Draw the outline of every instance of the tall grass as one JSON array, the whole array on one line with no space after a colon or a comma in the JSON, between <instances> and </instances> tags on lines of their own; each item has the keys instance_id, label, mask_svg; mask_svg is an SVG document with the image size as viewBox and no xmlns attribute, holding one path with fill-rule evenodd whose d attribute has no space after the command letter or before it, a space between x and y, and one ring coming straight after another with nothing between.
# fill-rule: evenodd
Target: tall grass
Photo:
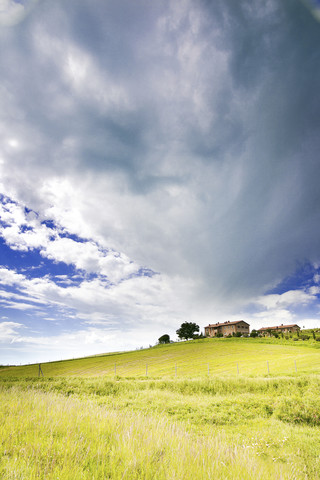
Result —
<instances>
[{"instance_id":1,"label":"tall grass","mask_svg":"<svg viewBox=\"0 0 320 480\"><path fill-rule=\"evenodd\" d=\"M305 397L309 395L317 397L320 390L320 375L298 375L296 376L286 376L242 377L238 376L230 377L217 376L212 378L208 377L182 378L150 378L116 377L112 379L108 377L54 377L50 378L42 377L23 378L17 377L5 377L0 379L0 391L17 386L21 389L35 389L50 392L62 393L67 396L72 394L102 396L122 396L134 392L139 392L148 390L173 392L174 394L191 395L201 395L238 397L242 394L263 394L275 396L300 396Z\"/></svg>"},{"instance_id":2,"label":"tall grass","mask_svg":"<svg viewBox=\"0 0 320 480\"><path fill-rule=\"evenodd\" d=\"M302 470L296 465L273 462L268 463L260 456L226 439L222 433L214 432L208 436L197 435L186 428L159 415L147 417L136 412L128 411L123 416L116 410L100 406L93 401L35 391L24 392L15 388L1 392L0 401L1 415L0 434L1 441L0 452L1 457L0 472L2 479L55 479L63 480L86 479L171 479L176 480L221 478L226 479L290 479L301 478Z\"/></svg>"},{"instance_id":3,"label":"tall grass","mask_svg":"<svg viewBox=\"0 0 320 480\"><path fill-rule=\"evenodd\" d=\"M270 378L160 379L83 378L21 379L8 378L0 380L0 478L11 479L47 478L58 479L80 478L141 479L165 478L188 479L226 478L239 479L318 479L320 468L319 448L320 400L319 396L320 380L319 376L299 376Z\"/></svg>"},{"instance_id":4,"label":"tall grass","mask_svg":"<svg viewBox=\"0 0 320 480\"><path fill-rule=\"evenodd\" d=\"M310 348L297 347L295 342L284 346L284 340L269 339L257 342L252 339L215 339L182 343L125 353L43 364L44 378L38 378L38 365L33 365L0 369L0 479L50 479L54 480L95 479L174 479L243 479L320 480L320 352L310 344ZM270 374L267 373L266 362L269 362ZM148 363L148 377L145 367ZM294 359L298 368L296 373Z\"/></svg>"}]
</instances>

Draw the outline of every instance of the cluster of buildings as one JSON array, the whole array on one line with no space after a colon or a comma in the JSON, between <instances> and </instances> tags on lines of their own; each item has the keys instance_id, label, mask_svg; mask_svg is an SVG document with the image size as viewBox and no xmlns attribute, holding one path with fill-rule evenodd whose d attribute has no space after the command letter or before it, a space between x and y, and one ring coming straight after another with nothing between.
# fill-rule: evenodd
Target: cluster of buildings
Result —
<instances>
[{"instance_id":1,"label":"cluster of buildings","mask_svg":"<svg viewBox=\"0 0 320 480\"><path fill-rule=\"evenodd\" d=\"M248 336L250 333L250 325L243 320L229 322L210 324L204 328L205 336L208 337L223 336L223 337L239 335L240 332L242 336ZM257 330L257 333L264 336L269 336L274 333L282 333L286 334L295 332L300 331L300 327L296 324L289 325L285 325L281 324L280 326L264 327Z\"/></svg>"}]
</instances>

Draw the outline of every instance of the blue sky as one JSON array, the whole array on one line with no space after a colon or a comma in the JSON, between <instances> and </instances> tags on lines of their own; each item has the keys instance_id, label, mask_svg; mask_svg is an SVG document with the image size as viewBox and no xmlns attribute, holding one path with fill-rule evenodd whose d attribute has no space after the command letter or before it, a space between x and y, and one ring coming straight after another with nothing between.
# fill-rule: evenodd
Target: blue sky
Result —
<instances>
[{"instance_id":1,"label":"blue sky","mask_svg":"<svg viewBox=\"0 0 320 480\"><path fill-rule=\"evenodd\" d=\"M296 323L307 328L320 327L320 220L319 159L320 99L318 92L320 77L320 25L314 5L299 0L243 2L233 0L212 2L187 0L150 2L122 0L4 1L0 10L0 364L44 361L149 346L166 332L173 338L182 321L194 321L202 327L218 321L245 319L253 328L284 323Z\"/></svg>"}]
</instances>

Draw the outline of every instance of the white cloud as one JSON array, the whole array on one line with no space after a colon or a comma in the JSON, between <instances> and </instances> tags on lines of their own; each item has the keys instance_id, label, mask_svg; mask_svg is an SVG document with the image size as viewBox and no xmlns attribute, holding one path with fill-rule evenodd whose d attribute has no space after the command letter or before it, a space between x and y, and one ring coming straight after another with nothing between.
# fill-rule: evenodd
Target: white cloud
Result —
<instances>
[{"instance_id":1,"label":"white cloud","mask_svg":"<svg viewBox=\"0 0 320 480\"><path fill-rule=\"evenodd\" d=\"M59 286L47 277L29 279L22 275L2 268L2 278L11 280L11 285L15 285L17 292L0 292L1 303L6 307L22 310L47 306L52 306L74 312L74 316L84 322L94 325L108 325L113 328L120 325L124 330L129 324L132 329L134 325L143 327L151 321L151 325L170 325L173 317L178 323L187 318L194 318L195 313L193 303L192 285L179 278L179 287L172 283L171 279L164 276L156 275L151 278L147 276L133 277L111 286L102 279L97 278L90 281L84 280L77 286ZM181 293L188 288L189 298L188 302L182 301Z\"/></svg>"},{"instance_id":2,"label":"white cloud","mask_svg":"<svg viewBox=\"0 0 320 480\"><path fill-rule=\"evenodd\" d=\"M264 327L281 325L282 324L292 324L298 321L293 313L287 309L279 308L271 310L265 310L257 313L251 317L250 321L251 325L251 329L255 328L255 329Z\"/></svg>"},{"instance_id":3,"label":"white cloud","mask_svg":"<svg viewBox=\"0 0 320 480\"><path fill-rule=\"evenodd\" d=\"M13 340L18 337L19 333L18 332L19 330L24 328L24 325L16 322L4 321L6 322L0 322L0 342L2 343L15 341Z\"/></svg>"},{"instance_id":4,"label":"white cloud","mask_svg":"<svg viewBox=\"0 0 320 480\"><path fill-rule=\"evenodd\" d=\"M316 295L320 294L320 287L318 286L313 286L309 288L309 291L311 295Z\"/></svg>"},{"instance_id":5,"label":"white cloud","mask_svg":"<svg viewBox=\"0 0 320 480\"><path fill-rule=\"evenodd\" d=\"M24 206L8 200L6 202L0 204L0 218L3 223L0 227L0 231L2 236L11 248L23 251L27 251L30 249L39 248L48 244L50 237L55 236L56 232L42 224L36 213L32 211L26 211Z\"/></svg>"},{"instance_id":6,"label":"white cloud","mask_svg":"<svg viewBox=\"0 0 320 480\"><path fill-rule=\"evenodd\" d=\"M294 307L297 305L306 305L315 301L317 301L313 290L311 288L308 293L304 291L300 290L290 290L282 294L278 294L266 295L259 298L256 303L264 307L268 310L276 309L286 307Z\"/></svg>"},{"instance_id":7,"label":"white cloud","mask_svg":"<svg viewBox=\"0 0 320 480\"><path fill-rule=\"evenodd\" d=\"M17 302L11 301L1 300L1 303L4 308L26 311L27 310L35 310L38 308L37 307L29 303Z\"/></svg>"},{"instance_id":8,"label":"white cloud","mask_svg":"<svg viewBox=\"0 0 320 480\"><path fill-rule=\"evenodd\" d=\"M7 336L5 341L10 341L11 357L16 360L11 363L17 363L17 351L22 352L26 361L34 363L43 362L58 359L63 359L104 353L108 351L132 350L141 345L148 346L150 341L150 331L143 329L139 330L134 334L139 336L138 343L132 336L134 330L127 330L125 334L119 330L115 330L111 332L102 328L89 327L85 329L80 329L76 332L64 333L57 335L44 336L42 335L28 335L28 331L21 334L16 333L10 336ZM41 365L44 372L45 372L45 365ZM1 326L0 328L0 343L1 341ZM161 330L157 338L162 334ZM81 350L78 349L81 344ZM155 334L153 329L153 335Z\"/></svg>"},{"instance_id":9,"label":"white cloud","mask_svg":"<svg viewBox=\"0 0 320 480\"><path fill-rule=\"evenodd\" d=\"M11 27L21 22L31 11L39 0L26 0L22 3L14 0L0 0L0 26Z\"/></svg>"},{"instance_id":10,"label":"white cloud","mask_svg":"<svg viewBox=\"0 0 320 480\"><path fill-rule=\"evenodd\" d=\"M39 249L42 256L57 262L61 262L74 265L78 270L83 270L87 273L94 273L108 276L111 282L117 282L139 271L139 265L130 260L126 255L111 251L105 252L95 241L77 241L70 238L59 236L65 233L61 227L56 229L47 227L34 212L27 212L22 206L7 200L6 204L0 205L0 214L4 224L0 229L2 235L8 245L13 249L24 251L35 249Z\"/></svg>"},{"instance_id":11,"label":"white cloud","mask_svg":"<svg viewBox=\"0 0 320 480\"><path fill-rule=\"evenodd\" d=\"M272 294L258 297L251 300L251 306L254 306L254 311L246 314L246 320L251 324L251 329L284 324L290 324L297 323L300 327L313 328L316 324L320 327L318 300L316 295L319 293L316 287L312 287L305 290L290 290L281 294ZM308 327L307 325L313 325Z\"/></svg>"},{"instance_id":12,"label":"white cloud","mask_svg":"<svg viewBox=\"0 0 320 480\"><path fill-rule=\"evenodd\" d=\"M4 285L8 285L11 286L19 283L24 280L24 276L20 274L18 274L14 271L6 268L0 268L0 284Z\"/></svg>"},{"instance_id":13,"label":"white cloud","mask_svg":"<svg viewBox=\"0 0 320 480\"><path fill-rule=\"evenodd\" d=\"M13 25L19 22L23 18L25 14L25 10L23 5L12 0L0 0L0 25L6 26Z\"/></svg>"}]
</instances>

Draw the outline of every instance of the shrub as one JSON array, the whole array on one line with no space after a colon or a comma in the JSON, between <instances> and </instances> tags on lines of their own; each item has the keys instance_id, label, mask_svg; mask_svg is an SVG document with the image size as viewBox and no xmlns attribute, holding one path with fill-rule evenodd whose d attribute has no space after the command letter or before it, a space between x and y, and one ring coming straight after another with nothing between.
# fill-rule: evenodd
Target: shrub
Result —
<instances>
[{"instance_id":1,"label":"shrub","mask_svg":"<svg viewBox=\"0 0 320 480\"><path fill-rule=\"evenodd\" d=\"M305 334L301 334L303 335L300 335L300 338L303 340L309 340L310 336Z\"/></svg>"},{"instance_id":2,"label":"shrub","mask_svg":"<svg viewBox=\"0 0 320 480\"><path fill-rule=\"evenodd\" d=\"M279 419L285 422L294 423L306 424L313 425L320 425L320 406L318 398L315 398L311 396L305 396L303 397L297 396L295 397L280 397L276 404L275 411L275 416Z\"/></svg>"},{"instance_id":3,"label":"shrub","mask_svg":"<svg viewBox=\"0 0 320 480\"><path fill-rule=\"evenodd\" d=\"M167 334L165 334L161 336L158 340L159 344L163 344L170 343L170 336Z\"/></svg>"},{"instance_id":4,"label":"shrub","mask_svg":"<svg viewBox=\"0 0 320 480\"><path fill-rule=\"evenodd\" d=\"M199 334L195 334L193 335L193 339L201 339L206 337L202 334L202 332Z\"/></svg>"}]
</instances>

